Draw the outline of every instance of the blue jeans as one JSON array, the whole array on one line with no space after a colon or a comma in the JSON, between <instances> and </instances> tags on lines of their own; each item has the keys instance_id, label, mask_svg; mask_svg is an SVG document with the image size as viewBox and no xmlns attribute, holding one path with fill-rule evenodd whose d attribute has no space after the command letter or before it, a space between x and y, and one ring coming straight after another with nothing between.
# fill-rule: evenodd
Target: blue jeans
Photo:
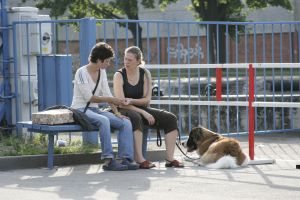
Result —
<instances>
[{"instance_id":1,"label":"blue jeans","mask_svg":"<svg viewBox=\"0 0 300 200\"><path fill-rule=\"evenodd\" d=\"M117 140L118 142L118 158L126 158L134 161L134 155L133 157L134 152L133 135L132 126L130 120L124 118L120 118L116 116L111 112L103 111L97 108L87 108L86 114L90 120L91 123L99 128L99 133L101 145L102 150L101 159L110 158L114 158L111 140L111 128L118 130ZM84 108L81 108L79 110L83 112Z\"/></svg>"}]
</instances>

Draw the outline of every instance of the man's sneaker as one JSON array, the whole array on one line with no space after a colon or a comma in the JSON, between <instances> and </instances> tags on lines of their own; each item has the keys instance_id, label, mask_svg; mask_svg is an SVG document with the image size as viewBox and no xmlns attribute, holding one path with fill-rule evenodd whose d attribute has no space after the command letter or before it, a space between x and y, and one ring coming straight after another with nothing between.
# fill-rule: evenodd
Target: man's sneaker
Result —
<instances>
[{"instance_id":1,"label":"man's sneaker","mask_svg":"<svg viewBox=\"0 0 300 200\"><path fill-rule=\"evenodd\" d=\"M121 164L124 165L128 167L128 170L135 170L139 169L139 166L136 162L132 161L131 162L127 159L126 158L122 160Z\"/></svg>"},{"instance_id":2,"label":"man's sneaker","mask_svg":"<svg viewBox=\"0 0 300 200\"><path fill-rule=\"evenodd\" d=\"M102 166L103 170L108 171L123 171L128 170L128 166L126 165L121 164L117 162L115 162L117 161L113 159L109 164L105 165Z\"/></svg>"}]
</instances>

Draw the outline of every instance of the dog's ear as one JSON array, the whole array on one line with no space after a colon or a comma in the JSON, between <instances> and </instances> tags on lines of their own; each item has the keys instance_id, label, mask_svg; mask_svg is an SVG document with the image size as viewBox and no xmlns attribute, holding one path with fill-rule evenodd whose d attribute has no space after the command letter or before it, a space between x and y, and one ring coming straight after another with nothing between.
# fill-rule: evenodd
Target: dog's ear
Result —
<instances>
[{"instance_id":1,"label":"dog's ear","mask_svg":"<svg viewBox=\"0 0 300 200\"><path fill-rule=\"evenodd\" d=\"M196 142L202 139L203 136L202 129L201 127L196 127L192 129L190 134L192 135L194 141Z\"/></svg>"}]
</instances>

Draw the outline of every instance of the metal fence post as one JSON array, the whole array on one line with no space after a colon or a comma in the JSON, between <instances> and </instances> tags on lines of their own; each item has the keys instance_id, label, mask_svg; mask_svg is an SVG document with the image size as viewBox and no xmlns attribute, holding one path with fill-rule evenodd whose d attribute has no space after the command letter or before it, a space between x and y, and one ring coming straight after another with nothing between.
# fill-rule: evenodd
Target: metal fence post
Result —
<instances>
[{"instance_id":1,"label":"metal fence post","mask_svg":"<svg viewBox=\"0 0 300 200\"><path fill-rule=\"evenodd\" d=\"M88 63L88 59L91 48L95 45L96 41L96 20L93 18L82 18L80 22L80 41L79 39L80 45L80 66L84 66ZM96 132L84 132L82 133L82 137L83 143L94 144L98 144L98 132L94 131Z\"/></svg>"}]
</instances>

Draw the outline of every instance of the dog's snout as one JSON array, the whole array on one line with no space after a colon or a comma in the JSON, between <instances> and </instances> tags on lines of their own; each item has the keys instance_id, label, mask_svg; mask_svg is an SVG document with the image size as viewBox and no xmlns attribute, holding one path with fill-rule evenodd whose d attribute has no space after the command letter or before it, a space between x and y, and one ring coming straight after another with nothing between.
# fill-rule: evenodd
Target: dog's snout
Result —
<instances>
[{"instance_id":1,"label":"dog's snout","mask_svg":"<svg viewBox=\"0 0 300 200\"><path fill-rule=\"evenodd\" d=\"M182 146L186 148L187 146L187 141L185 141L181 143Z\"/></svg>"}]
</instances>

